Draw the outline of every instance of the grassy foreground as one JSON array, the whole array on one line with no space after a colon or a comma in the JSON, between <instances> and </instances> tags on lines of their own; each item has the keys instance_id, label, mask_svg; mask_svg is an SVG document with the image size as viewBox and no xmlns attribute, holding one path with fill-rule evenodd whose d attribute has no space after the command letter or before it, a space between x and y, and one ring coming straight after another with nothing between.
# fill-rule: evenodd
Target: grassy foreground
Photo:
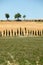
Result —
<instances>
[{"instance_id":1,"label":"grassy foreground","mask_svg":"<svg viewBox=\"0 0 43 65\"><path fill-rule=\"evenodd\" d=\"M29 65L30 64L30 65L36 65L36 61L39 61L39 64L42 64L43 65L43 37L35 37L35 38L34 37L13 37L13 38L8 37L10 38L6 37L6 38L3 37L4 38L0 37L0 65L4 64L3 65L7 65L7 62L9 60L11 63L13 62L13 59L16 60L17 63L20 63L18 65ZM16 65L17 65L17 64Z\"/></svg>"}]
</instances>

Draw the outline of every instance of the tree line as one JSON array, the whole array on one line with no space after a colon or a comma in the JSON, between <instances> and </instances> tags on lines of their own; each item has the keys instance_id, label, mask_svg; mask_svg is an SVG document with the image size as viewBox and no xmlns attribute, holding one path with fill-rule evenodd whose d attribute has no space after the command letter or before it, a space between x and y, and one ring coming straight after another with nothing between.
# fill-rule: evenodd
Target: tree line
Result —
<instances>
[{"instance_id":1,"label":"tree line","mask_svg":"<svg viewBox=\"0 0 43 65\"><path fill-rule=\"evenodd\" d=\"M22 16L20 13L16 13L14 16L14 17L17 21L21 20L21 16ZM7 21L10 17L11 16L7 13L6 12L5 16L7 19ZM25 21L26 16L27 15L23 15L23 18Z\"/></svg>"}]
</instances>

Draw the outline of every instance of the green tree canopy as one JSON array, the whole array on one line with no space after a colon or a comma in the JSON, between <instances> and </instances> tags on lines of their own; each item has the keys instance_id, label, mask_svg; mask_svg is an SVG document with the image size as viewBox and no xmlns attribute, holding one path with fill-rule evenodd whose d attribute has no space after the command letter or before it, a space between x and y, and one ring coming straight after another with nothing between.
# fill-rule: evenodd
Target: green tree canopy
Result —
<instances>
[{"instance_id":1,"label":"green tree canopy","mask_svg":"<svg viewBox=\"0 0 43 65\"><path fill-rule=\"evenodd\" d=\"M10 16L8 13L7 13L6 12L5 16L7 19L7 21Z\"/></svg>"},{"instance_id":2,"label":"green tree canopy","mask_svg":"<svg viewBox=\"0 0 43 65\"><path fill-rule=\"evenodd\" d=\"M26 16L27 15L23 15L24 21L26 17Z\"/></svg>"},{"instance_id":3,"label":"green tree canopy","mask_svg":"<svg viewBox=\"0 0 43 65\"><path fill-rule=\"evenodd\" d=\"M14 18L16 18L17 20L21 20L18 18L21 18L21 14L20 13L16 13L18 14L15 14Z\"/></svg>"}]
</instances>

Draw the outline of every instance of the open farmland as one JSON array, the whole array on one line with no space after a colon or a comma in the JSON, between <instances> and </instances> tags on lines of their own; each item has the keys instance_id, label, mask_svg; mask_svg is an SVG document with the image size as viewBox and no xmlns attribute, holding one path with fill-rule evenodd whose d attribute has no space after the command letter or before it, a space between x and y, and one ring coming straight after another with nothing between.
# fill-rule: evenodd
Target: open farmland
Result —
<instances>
[{"instance_id":1,"label":"open farmland","mask_svg":"<svg viewBox=\"0 0 43 65\"><path fill-rule=\"evenodd\" d=\"M43 65L43 37L0 37L0 65L6 65L7 61L10 61L12 63L14 58L14 61L15 59L18 64L19 62L19 65L29 65L30 62L32 65L36 65L36 61L40 61L38 62ZM13 60L12 57L11 56L13 56Z\"/></svg>"}]
</instances>

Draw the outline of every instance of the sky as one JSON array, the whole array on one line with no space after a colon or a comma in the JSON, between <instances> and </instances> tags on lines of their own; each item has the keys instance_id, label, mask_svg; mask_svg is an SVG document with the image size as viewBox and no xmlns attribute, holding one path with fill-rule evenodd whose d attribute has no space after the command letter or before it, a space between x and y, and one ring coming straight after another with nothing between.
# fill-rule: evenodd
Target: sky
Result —
<instances>
[{"instance_id":1,"label":"sky","mask_svg":"<svg viewBox=\"0 0 43 65\"><path fill-rule=\"evenodd\" d=\"M10 17L9 19L12 20L14 19L14 15L17 13L21 13L22 17L24 15L26 15L26 19L43 19L43 0L0 0L0 20L6 20L5 15L5 13L9 13ZM23 17L22 18L23 20Z\"/></svg>"}]
</instances>

